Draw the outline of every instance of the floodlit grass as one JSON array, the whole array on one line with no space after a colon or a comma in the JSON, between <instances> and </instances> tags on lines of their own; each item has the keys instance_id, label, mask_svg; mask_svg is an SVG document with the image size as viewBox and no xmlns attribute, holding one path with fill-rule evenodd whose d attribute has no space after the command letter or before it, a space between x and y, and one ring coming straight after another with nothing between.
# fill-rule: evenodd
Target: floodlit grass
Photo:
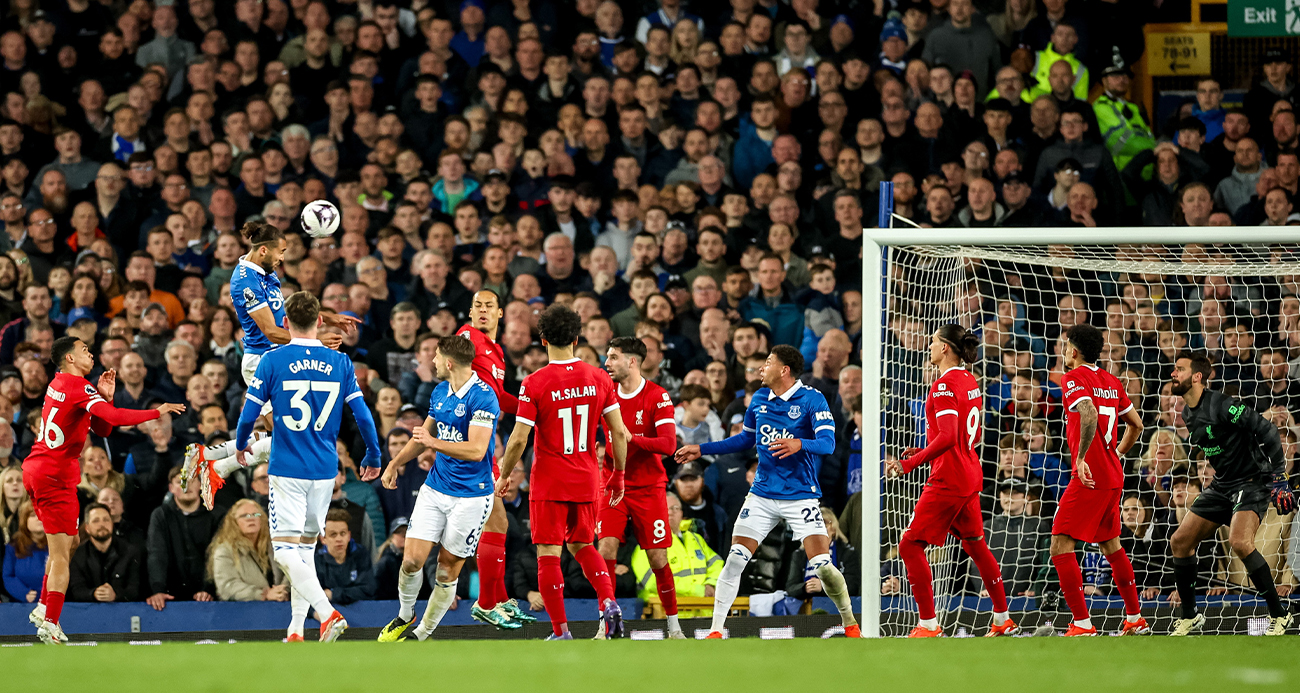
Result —
<instances>
[{"instance_id":1,"label":"floodlit grass","mask_svg":"<svg viewBox=\"0 0 1300 693\"><path fill-rule=\"evenodd\" d=\"M1029 690L1045 692L1139 690L1152 693L1180 688L1195 691L1294 689L1300 681L1300 643L1294 635L1280 638L1233 636L1063 639L1052 638L847 641L834 639L632 642L440 641L387 644L347 640L330 645L254 642L200 646L181 642L146 647L117 644L69 648L38 647L0 649L0 677L5 691L149 691L253 693L263 691L497 691L643 691L658 693L689 691L812 691L873 690L910 691Z\"/></svg>"}]
</instances>

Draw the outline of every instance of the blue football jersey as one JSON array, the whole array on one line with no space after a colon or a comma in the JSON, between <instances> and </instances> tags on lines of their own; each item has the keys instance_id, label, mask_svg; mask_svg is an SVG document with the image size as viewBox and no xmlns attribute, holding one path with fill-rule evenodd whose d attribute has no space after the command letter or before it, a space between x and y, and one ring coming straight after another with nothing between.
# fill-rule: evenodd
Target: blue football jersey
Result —
<instances>
[{"instance_id":1,"label":"blue football jersey","mask_svg":"<svg viewBox=\"0 0 1300 693\"><path fill-rule=\"evenodd\" d=\"M469 440L469 426L481 426L494 433L500 414L500 405L497 401L497 393L475 373L457 391L451 391L451 381L441 381L433 390L433 397L429 397L429 416L438 424L434 431L440 441L459 443ZM491 472L491 461L497 446L497 436L487 438L487 454L477 462L453 458L439 452L424 482L431 489L459 498L480 498L492 493L495 481Z\"/></svg>"},{"instance_id":2,"label":"blue football jersey","mask_svg":"<svg viewBox=\"0 0 1300 693\"><path fill-rule=\"evenodd\" d=\"M336 447L342 420L342 410L347 403L362 396L350 358L314 339L293 339L290 343L267 353L261 360L245 397L259 406L270 401L274 423L268 473L272 475L311 480L330 479L336 477L339 460Z\"/></svg>"},{"instance_id":3,"label":"blue football jersey","mask_svg":"<svg viewBox=\"0 0 1300 693\"><path fill-rule=\"evenodd\" d=\"M794 386L781 396L775 396L769 388L764 387L755 393L745 414L743 426L745 431L754 433L758 457L758 464L751 492L758 497L778 500L820 498L821 492L818 483L819 456L804 450L783 459L778 459L767 447L775 440L785 438L816 439L819 430L828 429L833 433L835 429L833 416L822 393L795 380Z\"/></svg>"},{"instance_id":4,"label":"blue football jersey","mask_svg":"<svg viewBox=\"0 0 1300 693\"><path fill-rule=\"evenodd\" d=\"M475 374L457 391L452 391L450 381L442 381L435 389L431 397L428 415L436 421L436 438L450 442L464 442L468 439L471 426L482 426L493 432L500 414L499 402L493 389ZM492 463L495 445L495 435L489 441L485 457L479 461L466 461L438 453L425 483L436 491L455 497L480 497L489 495L495 490Z\"/></svg>"},{"instance_id":5,"label":"blue football jersey","mask_svg":"<svg viewBox=\"0 0 1300 693\"><path fill-rule=\"evenodd\" d=\"M245 353L262 354L276 347L257 326L250 314L264 307L270 307L275 325L282 325L285 317L284 303L279 277L273 272L268 274L259 266L241 257L230 279L230 290L231 298L245 336L243 342Z\"/></svg>"}]
</instances>

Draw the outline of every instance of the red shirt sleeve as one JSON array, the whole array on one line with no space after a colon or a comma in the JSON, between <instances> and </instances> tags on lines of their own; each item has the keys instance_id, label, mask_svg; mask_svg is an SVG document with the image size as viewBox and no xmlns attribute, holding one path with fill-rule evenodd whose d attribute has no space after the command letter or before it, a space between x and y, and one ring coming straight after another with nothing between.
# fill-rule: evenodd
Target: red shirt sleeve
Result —
<instances>
[{"instance_id":1,"label":"red shirt sleeve","mask_svg":"<svg viewBox=\"0 0 1300 693\"><path fill-rule=\"evenodd\" d=\"M674 419L674 409L669 395L665 392L660 395L660 399L645 402L645 412L646 420L652 423L654 436L646 436L634 437L630 440L638 447L649 452L665 455L673 454L677 449L676 426Z\"/></svg>"},{"instance_id":2,"label":"red shirt sleeve","mask_svg":"<svg viewBox=\"0 0 1300 693\"><path fill-rule=\"evenodd\" d=\"M87 408L91 415L111 427L136 425L159 418L160 414L158 410L154 409L139 410L121 409L116 408L101 399L96 402L92 402Z\"/></svg>"},{"instance_id":3,"label":"red shirt sleeve","mask_svg":"<svg viewBox=\"0 0 1300 693\"><path fill-rule=\"evenodd\" d=\"M537 418L536 407L532 397L529 393L529 387L531 375L522 382L519 395L517 399L516 420L531 426L535 427Z\"/></svg>"},{"instance_id":4,"label":"red shirt sleeve","mask_svg":"<svg viewBox=\"0 0 1300 693\"><path fill-rule=\"evenodd\" d=\"M519 410L519 398L503 389L501 395L499 404L503 413L513 414L517 414Z\"/></svg>"},{"instance_id":5,"label":"red shirt sleeve","mask_svg":"<svg viewBox=\"0 0 1300 693\"><path fill-rule=\"evenodd\" d=\"M1091 401L1091 389L1087 380L1079 372L1070 372L1064 377L1062 385L1062 403L1068 411L1073 411L1079 402L1086 400Z\"/></svg>"}]
</instances>

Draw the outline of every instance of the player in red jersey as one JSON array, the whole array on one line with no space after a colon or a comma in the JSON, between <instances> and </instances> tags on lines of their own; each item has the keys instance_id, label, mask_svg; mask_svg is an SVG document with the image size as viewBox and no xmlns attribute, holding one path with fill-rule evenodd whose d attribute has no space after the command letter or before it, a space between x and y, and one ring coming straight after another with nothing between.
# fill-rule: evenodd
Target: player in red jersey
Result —
<instances>
[{"instance_id":1,"label":"player in red jersey","mask_svg":"<svg viewBox=\"0 0 1300 693\"><path fill-rule=\"evenodd\" d=\"M516 628L523 623L537 621L534 617L520 608L516 600L509 597L504 584L508 518L502 500L494 495L493 508L480 536L476 551L476 559L480 574L480 596L470 610L474 619L502 628ZM492 290L480 290L474 294L467 324L461 327L456 334L467 337L473 343L475 354L471 367L482 381L488 384L496 393L502 413L516 414L519 399L504 390L505 364L503 350L496 342L502 312L499 296Z\"/></svg>"},{"instance_id":2,"label":"player in red jersey","mask_svg":"<svg viewBox=\"0 0 1300 693\"><path fill-rule=\"evenodd\" d=\"M1124 483L1122 457L1137 440L1144 426L1119 379L1095 365L1105 341L1099 329L1086 324L1071 327L1064 335L1063 358L1067 371L1062 380L1063 403L1067 411L1067 441L1072 454L1074 474L1060 499L1053 523L1050 551L1064 597L1074 617L1065 636L1096 636L1098 630L1092 625L1083 591L1083 577L1075 552L1078 541L1099 544L1112 569L1112 575L1125 604L1126 618L1120 635L1150 633L1150 629L1141 612L1133 567L1119 540L1121 528L1120 509ZM1117 424L1122 418L1126 425L1122 440L1117 440Z\"/></svg>"},{"instance_id":3,"label":"player in red jersey","mask_svg":"<svg viewBox=\"0 0 1300 693\"><path fill-rule=\"evenodd\" d=\"M960 324L947 324L935 331L930 347L930 362L942 372L929 391L926 404L927 446L923 449L909 448L901 461L887 460L890 476L902 475L929 461L931 465L930 475L899 546L921 620L908 637L943 637L943 631L936 618L931 569L924 552L928 545L941 546L949 534L958 538L978 569L995 610L988 637L1016 635L1021 629L1009 616L1000 567L985 542L979 495L983 484L981 463L975 447L981 435L982 397L977 379L961 365L976 361L979 339Z\"/></svg>"},{"instance_id":4,"label":"player in red jersey","mask_svg":"<svg viewBox=\"0 0 1300 693\"><path fill-rule=\"evenodd\" d=\"M48 542L49 556L39 602L30 619L37 628L40 639L48 644L67 643L59 623L69 578L70 553L77 533L80 510L76 488L81 478L79 459L90 431L101 437L109 436L114 426L135 425L158 418L161 412L180 413L186 408L181 404L164 404L155 409L142 411L118 409L110 404L115 391L116 371L108 370L99 378L98 387L91 385L84 377L94 369L94 360L84 342L68 335L56 340L52 347L52 359L59 371L48 386L42 412L40 434L23 464L23 483L32 501L35 514L43 525Z\"/></svg>"},{"instance_id":5,"label":"player in red jersey","mask_svg":"<svg viewBox=\"0 0 1300 693\"><path fill-rule=\"evenodd\" d=\"M584 574L597 591L602 623L596 639L622 635L622 612L614 598L612 578L599 551L593 546L601 477L596 452L596 433L602 420L609 431L615 469L604 485L611 506L619 504L624 494L628 434L618 410L620 406L613 382L606 373L575 358L574 350L581 328L581 319L571 309L557 303L541 314L538 325L543 345L547 348L550 363L523 379L515 427L508 441L496 487L498 497L507 493L509 476L527 446L529 430L536 430L530 481L530 530L538 555L538 583L553 630L550 639L571 640L564 608L561 551L565 545L581 566Z\"/></svg>"},{"instance_id":6,"label":"player in red jersey","mask_svg":"<svg viewBox=\"0 0 1300 693\"><path fill-rule=\"evenodd\" d=\"M667 476L660 456L674 454L677 442L673 403L670 396L662 387L641 377L640 368L646 354L646 346L640 339L619 336L608 343L605 367L618 388L621 418L629 434L625 481L626 490L622 504L601 506L597 526L599 548L611 576L615 574L616 557L630 520L639 546L645 550L668 621L668 638L685 639L678 620L673 572L668 563L667 550L672 544L673 528L669 526L666 496ZM605 478L613 474L611 446L607 446Z\"/></svg>"}]
</instances>

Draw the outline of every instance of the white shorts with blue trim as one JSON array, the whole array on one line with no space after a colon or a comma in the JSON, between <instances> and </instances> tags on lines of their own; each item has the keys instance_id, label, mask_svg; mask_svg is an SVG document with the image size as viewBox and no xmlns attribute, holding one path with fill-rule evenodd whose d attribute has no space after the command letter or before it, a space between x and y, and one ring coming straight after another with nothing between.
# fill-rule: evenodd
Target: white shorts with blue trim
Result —
<instances>
[{"instance_id":1,"label":"white shorts with blue trim","mask_svg":"<svg viewBox=\"0 0 1300 693\"><path fill-rule=\"evenodd\" d=\"M269 480L269 522L271 538L282 537L316 537L323 533L326 516L334 490L335 479L312 480L270 475Z\"/></svg>"},{"instance_id":2,"label":"white shorts with blue trim","mask_svg":"<svg viewBox=\"0 0 1300 693\"><path fill-rule=\"evenodd\" d=\"M263 354L257 354L245 353L242 358L241 365L241 371L246 388L252 381L255 375L256 370L262 358ZM269 401L262 404L261 415L265 416L271 413L271 406Z\"/></svg>"},{"instance_id":3,"label":"white shorts with blue trim","mask_svg":"<svg viewBox=\"0 0 1300 693\"><path fill-rule=\"evenodd\" d=\"M759 497L751 493L747 496L733 529L734 536L751 538L761 543L782 519L792 529L794 541L801 541L808 536L819 535L828 536L820 508L820 500L815 498L808 499L779 500Z\"/></svg>"},{"instance_id":4,"label":"white shorts with blue trim","mask_svg":"<svg viewBox=\"0 0 1300 693\"><path fill-rule=\"evenodd\" d=\"M493 498L491 494L479 497L456 497L438 491L427 485L422 485L418 493L415 506L410 518L406 539L418 539L441 545L443 549L458 557L464 558L474 555L481 533L493 506Z\"/></svg>"}]
</instances>

